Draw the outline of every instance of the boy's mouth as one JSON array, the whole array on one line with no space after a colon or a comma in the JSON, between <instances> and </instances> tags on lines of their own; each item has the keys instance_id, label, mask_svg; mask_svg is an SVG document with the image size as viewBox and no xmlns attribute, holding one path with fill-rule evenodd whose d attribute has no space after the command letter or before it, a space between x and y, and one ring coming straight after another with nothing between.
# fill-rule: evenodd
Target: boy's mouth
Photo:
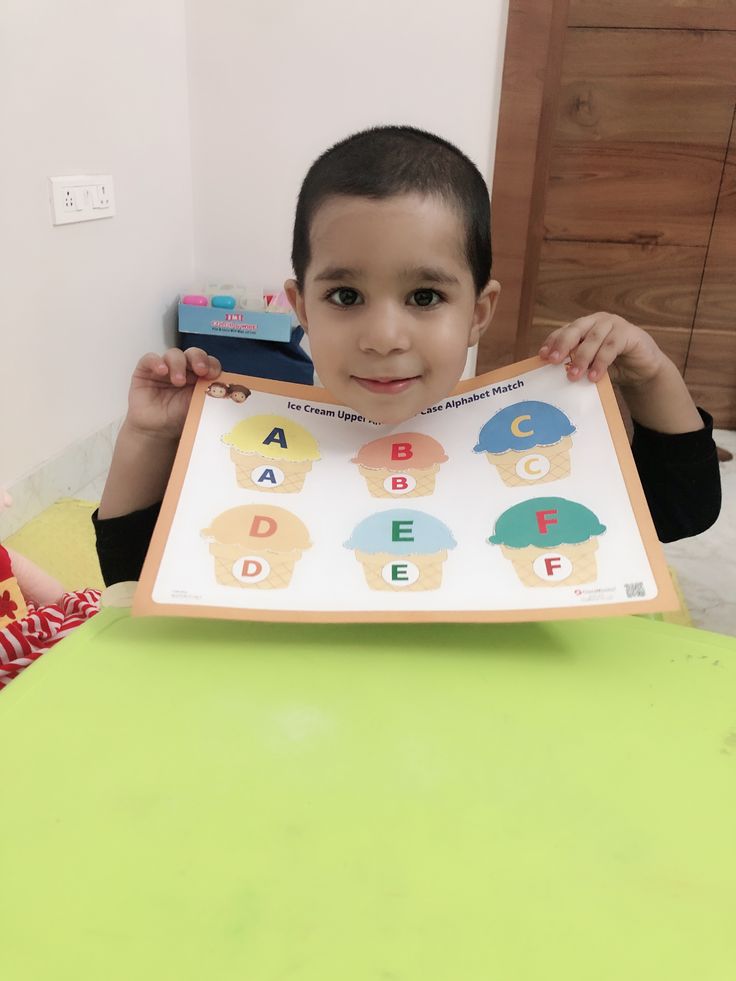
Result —
<instances>
[{"instance_id":1,"label":"boy's mouth","mask_svg":"<svg viewBox=\"0 0 736 981\"><path fill-rule=\"evenodd\" d=\"M353 378L356 382L369 391L378 394L399 394L405 391L422 376L416 376L401 378L372 378L353 376Z\"/></svg>"}]
</instances>

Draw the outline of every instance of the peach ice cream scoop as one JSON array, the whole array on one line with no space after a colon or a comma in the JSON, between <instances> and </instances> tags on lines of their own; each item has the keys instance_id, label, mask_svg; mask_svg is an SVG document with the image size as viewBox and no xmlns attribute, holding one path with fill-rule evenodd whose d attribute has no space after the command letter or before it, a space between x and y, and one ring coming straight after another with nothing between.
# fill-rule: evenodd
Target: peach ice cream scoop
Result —
<instances>
[{"instance_id":1,"label":"peach ice cream scoop","mask_svg":"<svg viewBox=\"0 0 736 981\"><path fill-rule=\"evenodd\" d=\"M209 528L202 530L202 537L208 541L211 553L215 561L215 573L218 584L263 589L283 588L289 585L296 562L301 558L303 551L311 547L309 531L301 520L286 509L270 505L251 504L232 508L215 517Z\"/></svg>"},{"instance_id":2,"label":"peach ice cream scoop","mask_svg":"<svg viewBox=\"0 0 736 981\"><path fill-rule=\"evenodd\" d=\"M436 476L441 466L448 458L441 444L432 437L417 432L406 432L378 438L362 446L351 462L357 464L372 496L383 498L428 496L434 492Z\"/></svg>"}]
</instances>

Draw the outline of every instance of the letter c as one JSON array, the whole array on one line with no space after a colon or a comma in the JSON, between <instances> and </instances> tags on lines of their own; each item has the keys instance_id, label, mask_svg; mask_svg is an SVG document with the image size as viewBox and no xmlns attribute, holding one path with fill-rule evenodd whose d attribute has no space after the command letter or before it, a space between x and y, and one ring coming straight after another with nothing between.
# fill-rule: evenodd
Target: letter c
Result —
<instances>
[{"instance_id":1,"label":"letter c","mask_svg":"<svg viewBox=\"0 0 736 981\"><path fill-rule=\"evenodd\" d=\"M534 429L523 430L520 428L520 424L525 421L530 421L532 416L528 415L520 415L513 420L510 427L513 435L517 437L526 437L534 434Z\"/></svg>"}]
</instances>

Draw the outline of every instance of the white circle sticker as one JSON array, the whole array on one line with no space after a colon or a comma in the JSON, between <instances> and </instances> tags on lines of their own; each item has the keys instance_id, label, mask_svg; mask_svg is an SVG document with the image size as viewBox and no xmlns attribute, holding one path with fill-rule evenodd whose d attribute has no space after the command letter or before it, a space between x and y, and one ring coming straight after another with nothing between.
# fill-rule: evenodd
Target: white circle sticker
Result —
<instances>
[{"instance_id":1,"label":"white circle sticker","mask_svg":"<svg viewBox=\"0 0 736 981\"><path fill-rule=\"evenodd\" d=\"M270 465L261 466L253 470L250 475L251 479L256 486L263 489L267 489L270 487L278 487L284 482L285 478L284 472L274 465Z\"/></svg>"},{"instance_id":2,"label":"white circle sticker","mask_svg":"<svg viewBox=\"0 0 736 981\"><path fill-rule=\"evenodd\" d=\"M414 584L419 578L420 574L420 570L413 562L402 559L395 559L384 566L382 570L382 577L388 585L399 588L408 586Z\"/></svg>"},{"instance_id":3,"label":"white circle sticker","mask_svg":"<svg viewBox=\"0 0 736 981\"><path fill-rule=\"evenodd\" d=\"M271 571L270 566L267 560L261 556L255 555L239 557L233 564L231 570L233 577L238 581L245 584L255 584L267 578Z\"/></svg>"},{"instance_id":4,"label":"white circle sticker","mask_svg":"<svg viewBox=\"0 0 736 981\"><path fill-rule=\"evenodd\" d=\"M386 491L394 495L401 495L413 491L416 486L416 479L410 474L395 473L388 476L383 482L383 486Z\"/></svg>"},{"instance_id":5,"label":"white circle sticker","mask_svg":"<svg viewBox=\"0 0 736 981\"><path fill-rule=\"evenodd\" d=\"M518 460L515 468L517 476L525 480L534 481L540 479L548 474L551 468L550 461L544 454L534 453L525 456Z\"/></svg>"},{"instance_id":6,"label":"white circle sticker","mask_svg":"<svg viewBox=\"0 0 736 981\"><path fill-rule=\"evenodd\" d=\"M553 552L549 552L541 555L536 558L533 564L534 573L541 579L545 581L563 581L570 576L573 570L573 565L569 558L561 554Z\"/></svg>"}]
</instances>

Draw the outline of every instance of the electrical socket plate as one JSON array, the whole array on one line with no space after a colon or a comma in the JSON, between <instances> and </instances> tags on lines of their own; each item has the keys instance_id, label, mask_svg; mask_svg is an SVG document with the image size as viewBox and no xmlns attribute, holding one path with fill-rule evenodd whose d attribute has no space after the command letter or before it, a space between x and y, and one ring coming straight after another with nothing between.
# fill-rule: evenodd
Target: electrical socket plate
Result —
<instances>
[{"instance_id":1,"label":"electrical socket plate","mask_svg":"<svg viewBox=\"0 0 736 981\"><path fill-rule=\"evenodd\" d=\"M51 208L52 224L57 225L108 218L116 215L113 179L108 173L101 175L83 175L49 178L49 191Z\"/></svg>"}]
</instances>

